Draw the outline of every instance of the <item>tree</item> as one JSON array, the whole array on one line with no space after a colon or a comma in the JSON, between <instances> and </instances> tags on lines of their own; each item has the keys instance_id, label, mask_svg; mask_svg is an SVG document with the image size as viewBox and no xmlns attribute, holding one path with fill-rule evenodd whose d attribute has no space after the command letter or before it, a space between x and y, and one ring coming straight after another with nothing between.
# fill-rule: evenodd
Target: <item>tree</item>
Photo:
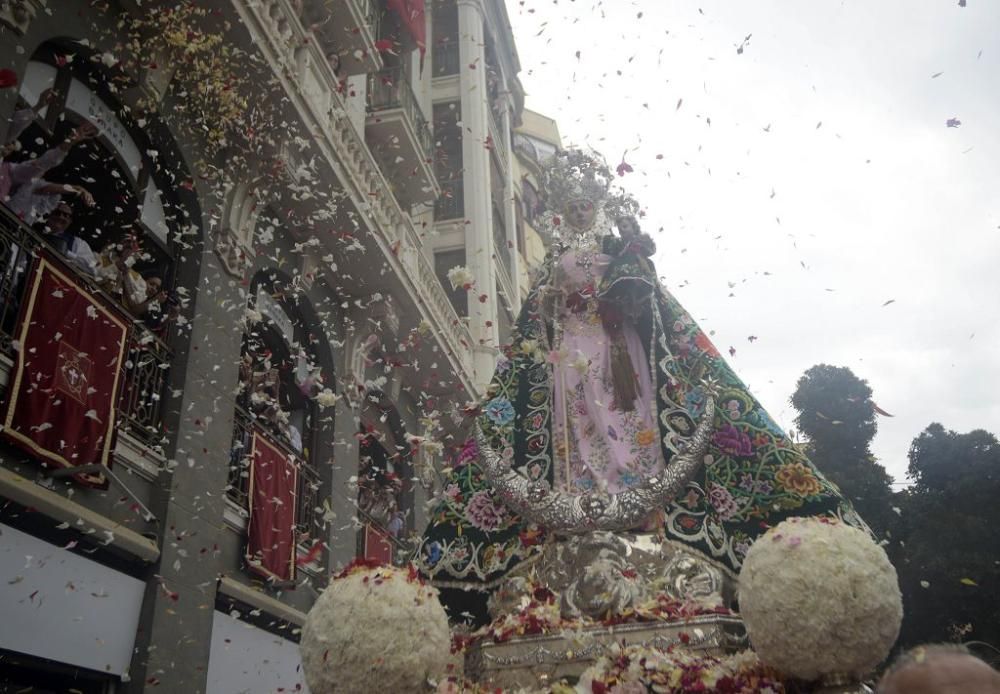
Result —
<instances>
[{"instance_id":1,"label":"tree","mask_svg":"<svg viewBox=\"0 0 1000 694\"><path fill-rule=\"evenodd\" d=\"M800 412L796 418L797 427L807 438L807 451L813 461L828 479L835 483L877 535L883 538L893 523L891 478L871 453L870 444L877 430L871 387L848 368L819 364L808 369L799 380L790 402Z\"/></svg>"},{"instance_id":2,"label":"tree","mask_svg":"<svg viewBox=\"0 0 1000 694\"><path fill-rule=\"evenodd\" d=\"M915 438L910 448L908 473L914 486L899 495L900 521L894 531L890 553L898 570L904 599L905 615L900 644L906 646L945 640L979 640L1000 647L1000 506L1000 443L994 435L980 429L961 435L934 422Z\"/></svg>"}]
</instances>

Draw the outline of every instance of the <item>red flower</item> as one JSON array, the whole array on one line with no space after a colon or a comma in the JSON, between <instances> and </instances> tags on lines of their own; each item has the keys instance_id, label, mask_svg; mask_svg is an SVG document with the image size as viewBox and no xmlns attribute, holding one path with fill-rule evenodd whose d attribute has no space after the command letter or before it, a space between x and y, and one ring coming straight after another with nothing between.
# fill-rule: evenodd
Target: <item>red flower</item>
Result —
<instances>
[{"instance_id":1,"label":"red flower","mask_svg":"<svg viewBox=\"0 0 1000 694\"><path fill-rule=\"evenodd\" d=\"M348 576L355 570L361 568L378 568L386 566L386 564L378 560L360 557L356 557L339 573L333 577L336 579L343 578Z\"/></svg>"},{"instance_id":2,"label":"red flower","mask_svg":"<svg viewBox=\"0 0 1000 694\"><path fill-rule=\"evenodd\" d=\"M0 70L0 89L16 86L18 83L17 73L10 69L5 68Z\"/></svg>"},{"instance_id":3,"label":"red flower","mask_svg":"<svg viewBox=\"0 0 1000 694\"><path fill-rule=\"evenodd\" d=\"M622 160L616 168L616 171L619 176L622 177L627 173L633 172L633 167L626 162L623 155Z\"/></svg>"}]
</instances>

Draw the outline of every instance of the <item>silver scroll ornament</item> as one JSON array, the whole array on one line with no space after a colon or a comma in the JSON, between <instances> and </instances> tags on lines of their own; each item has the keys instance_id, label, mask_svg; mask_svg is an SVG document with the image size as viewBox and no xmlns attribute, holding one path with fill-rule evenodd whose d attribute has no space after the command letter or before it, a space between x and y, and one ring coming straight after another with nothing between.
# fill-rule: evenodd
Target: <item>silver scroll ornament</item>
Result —
<instances>
[{"instance_id":1,"label":"silver scroll ornament","mask_svg":"<svg viewBox=\"0 0 1000 694\"><path fill-rule=\"evenodd\" d=\"M703 415L694 433L660 474L646 479L640 484L617 493L596 490L577 495L553 490L547 480L532 481L505 464L500 454L493 449L477 423L474 435L480 450L480 463L486 479L506 506L526 520L553 532L569 534L581 534L597 530L612 531L626 531L639 527L654 510L665 507L684 489L701 467L713 430L715 398L710 394L706 399Z\"/></svg>"}]
</instances>

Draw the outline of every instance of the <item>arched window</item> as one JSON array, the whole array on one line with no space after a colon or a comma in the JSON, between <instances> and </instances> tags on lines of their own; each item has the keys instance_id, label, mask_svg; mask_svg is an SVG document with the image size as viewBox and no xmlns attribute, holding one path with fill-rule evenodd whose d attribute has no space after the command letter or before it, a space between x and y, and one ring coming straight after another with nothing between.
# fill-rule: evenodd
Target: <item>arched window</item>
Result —
<instances>
[{"instance_id":1,"label":"arched window","mask_svg":"<svg viewBox=\"0 0 1000 694\"><path fill-rule=\"evenodd\" d=\"M42 101L46 104L17 138L21 148L15 158L20 161L38 157L63 141L83 122L96 126L97 136L74 145L58 165L44 172L43 177L12 192L9 204L18 216L44 234L46 217L60 198L72 205L72 221L68 231L88 245L97 258L93 271L77 263L75 268L94 279L100 288L125 305L132 317L151 323L164 336L164 321L152 318L163 306L152 307L141 293L146 284L169 291L167 296L178 304L183 297L173 294L179 240L194 222L179 201L174 187L183 180L166 165L169 158L146 132L152 124L133 121L109 87L115 80L84 55L67 61L70 50L55 43L44 44L28 64L21 82L20 95L22 108ZM46 194L42 183L58 184L66 189L63 194ZM126 255L127 274L114 266Z\"/></svg>"},{"instance_id":2,"label":"arched window","mask_svg":"<svg viewBox=\"0 0 1000 694\"><path fill-rule=\"evenodd\" d=\"M200 216L192 194L179 188L190 176L167 128L155 113L144 114L145 122L136 121L119 100L118 78L80 44L51 41L40 46L19 77L18 104L5 139L19 146L4 162L32 174L9 182L0 214L0 350L9 356L32 265L39 251L47 249L86 290L109 298L129 325L130 341L121 394L118 430L163 453L169 440L160 420L172 357L171 342L178 337L171 328L187 301L187 293L175 287L182 238L197 235ZM67 137L86 123L94 126L95 136L65 147ZM55 211L66 227L54 234L48 218Z\"/></svg>"},{"instance_id":3,"label":"arched window","mask_svg":"<svg viewBox=\"0 0 1000 694\"><path fill-rule=\"evenodd\" d=\"M257 274L251 284L251 294L248 301L248 322L243 338L239 371L239 383L227 495L243 508L247 509L250 480L250 448L255 431L283 450L298 466L298 486L296 492L296 540L307 546L317 539L312 513L320 504L318 494L321 482L314 453L317 407L313 398L321 386L323 375L319 367L316 347L318 339L312 326L306 321L286 278L275 271L264 270Z\"/></svg>"},{"instance_id":4,"label":"arched window","mask_svg":"<svg viewBox=\"0 0 1000 694\"><path fill-rule=\"evenodd\" d=\"M395 550L403 547L402 541L407 531L413 529L414 517L413 511L414 501L412 451L407 439L405 426L395 406L387 394L380 390L372 389L366 393L361 415L359 439L358 499L359 519L364 525L359 541L359 556L391 562L397 556Z\"/></svg>"}]
</instances>

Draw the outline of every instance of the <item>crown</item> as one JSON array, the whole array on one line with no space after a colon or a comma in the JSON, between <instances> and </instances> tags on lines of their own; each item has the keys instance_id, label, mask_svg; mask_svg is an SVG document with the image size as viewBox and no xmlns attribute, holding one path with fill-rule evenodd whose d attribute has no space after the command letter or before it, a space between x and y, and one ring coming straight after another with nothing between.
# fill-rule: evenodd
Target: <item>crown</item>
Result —
<instances>
[{"instance_id":1,"label":"crown","mask_svg":"<svg viewBox=\"0 0 1000 694\"><path fill-rule=\"evenodd\" d=\"M578 149L559 150L544 162L541 179L542 187L546 196L546 206L553 211L561 211L570 200L586 198L599 206L608 195L613 176L610 169L599 154L585 152Z\"/></svg>"},{"instance_id":2,"label":"crown","mask_svg":"<svg viewBox=\"0 0 1000 694\"><path fill-rule=\"evenodd\" d=\"M638 202L629 194L619 188L611 189L614 178L613 172L599 153L575 149L559 150L542 164L541 181L547 209L558 216L569 201L576 199L589 199L613 221L620 216L634 216L639 208Z\"/></svg>"}]
</instances>

